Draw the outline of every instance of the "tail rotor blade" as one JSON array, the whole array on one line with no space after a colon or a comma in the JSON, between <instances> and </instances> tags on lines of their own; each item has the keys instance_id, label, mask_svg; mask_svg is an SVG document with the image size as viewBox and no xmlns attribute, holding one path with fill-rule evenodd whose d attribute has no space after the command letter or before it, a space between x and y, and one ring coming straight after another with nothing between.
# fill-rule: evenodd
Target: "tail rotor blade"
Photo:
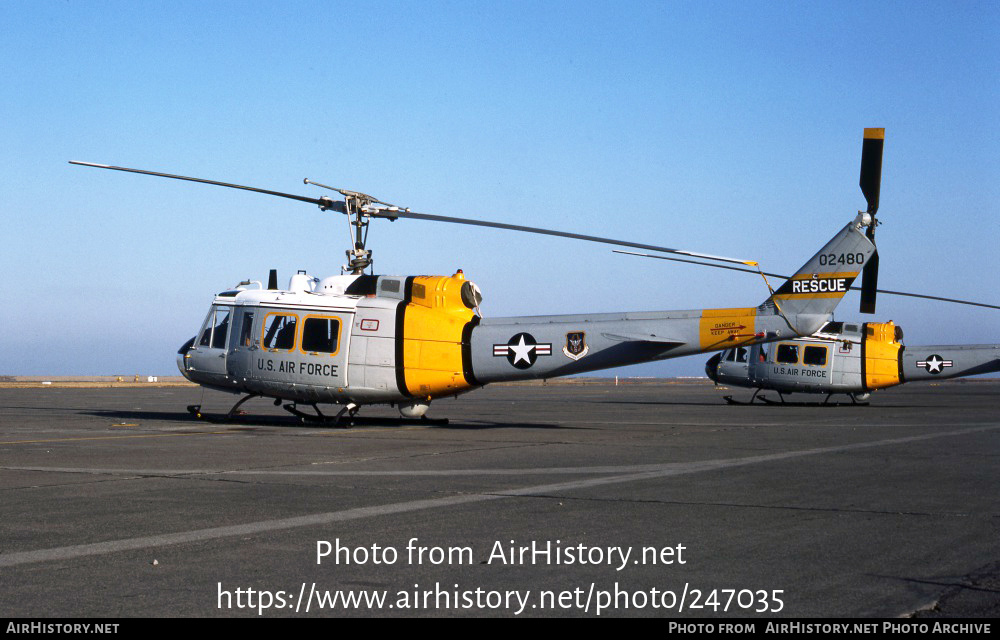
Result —
<instances>
[{"instance_id":1,"label":"tail rotor blade","mask_svg":"<svg viewBox=\"0 0 1000 640\"><path fill-rule=\"evenodd\" d=\"M875 244L875 229L878 224L875 217L879 204L884 137L884 128L864 128L864 134L859 184L868 205L867 211L872 217L871 223L866 231L867 238ZM875 313L879 259L876 252L864 267L862 277L860 312L868 314Z\"/></svg>"},{"instance_id":2,"label":"tail rotor blade","mask_svg":"<svg viewBox=\"0 0 1000 640\"><path fill-rule=\"evenodd\" d=\"M867 212L874 216L878 209L881 178L883 149L884 145L884 128L865 128L864 135L860 176L860 186L868 205Z\"/></svg>"},{"instance_id":3,"label":"tail rotor blade","mask_svg":"<svg viewBox=\"0 0 1000 640\"><path fill-rule=\"evenodd\" d=\"M871 257L862 272L862 281L860 301L860 313L871 314L875 313L878 278L878 269L879 259L877 251Z\"/></svg>"}]
</instances>

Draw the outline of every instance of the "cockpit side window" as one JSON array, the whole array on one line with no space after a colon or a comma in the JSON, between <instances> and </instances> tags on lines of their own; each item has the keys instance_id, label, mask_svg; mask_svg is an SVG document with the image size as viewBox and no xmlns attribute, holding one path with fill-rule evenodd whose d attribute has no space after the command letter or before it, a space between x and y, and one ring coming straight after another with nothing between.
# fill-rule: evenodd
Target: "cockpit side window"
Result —
<instances>
[{"instance_id":1,"label":"cockpit side window","mask_svg":"<svg viewBox=\"0 0 1000 640\"><path fill-rule=\"evenodd\" d=\"M803 364L808 365L825 366L827 361L827 348L824 346L806 346L804 350L803 359Z\"/></svg>"},{"instance_id":2,"label":"cockpit side window","mask_svg":"<svg viewBox=\"0 0 1000 640\"><path fill-rule=\"evenodd\" d=\"M798 345L792 344L781 344L777 347L776 356L776 362L784 364L797 364L799 359L798 355L799 351Z\"/></svg>"},{"instance_id":3,"label":"cockpit side window","mask_svg":"<svg viewBox=\"0 0 1000 640\"><path fill-rule=\"evenodd\" d=\"M290 350L294 347L296 328L298 318L296 314L270 313L265 316L261 344L263 348L273 350Z\"/></svg>"},{"instance_id":4,"label":"cockpit side window","mask_svg":"<svg viewBox=\"0 0 1000 640\"><path fill-rule=\"evenodd\" d=\"M740 347L736 349L736 361L742 363L746 363L748 360L748 349L745 347Z\"/></svg>"},{"instance_id":5,"label":"cockpit side window","mask_svg":"<svg viewBox=\"0 0 1000 640\"><path fill-rule=\"evenodd\" d=\"M242 321L238 346L248 347L252 346L252 335L254 312L252 311L244 311Z\"/></svg>"},{"instance_id":6,"label":"cockpit side window","mask_svg":"<svg viewBox=\"0 0 1000 640\"><path fill-rule=\"evenodd\" d=\"M340 319L331 317L307 317L304 321L301 346L302 352L333 354L337 353L339 349L340 326Z\"/></svg>"},{"instance_id":7,"label":"cockpit side window","mask_svg":"<svg viewBox=\"0 0 1000 640\"><path fill-rule=\"evenodd\" d=\"M722 359L725 361L735 361L735 350L729 349L724 352L724 356Z\"/></svg>"}]
</instances>

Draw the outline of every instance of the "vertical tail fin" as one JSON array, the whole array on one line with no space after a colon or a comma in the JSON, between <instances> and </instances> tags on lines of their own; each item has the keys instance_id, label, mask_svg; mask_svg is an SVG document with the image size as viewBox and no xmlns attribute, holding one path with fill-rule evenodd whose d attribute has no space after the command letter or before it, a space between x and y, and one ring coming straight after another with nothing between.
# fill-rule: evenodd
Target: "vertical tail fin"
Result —
<instances>
[{"instance_id":1,"label":"vertical tail fin","mask_svg":"<svg viewBox=\"0 0 1000 640\"><path fill-rule=\"evenodd\" d=\"M824 321L832 313L859 274L875 253L875 247L862 230L872 221L868 213L859 213L857 217L836 235L763 303L762 308L774 307L777 313L783 315L796 331L802 334L811 334L810 325ZM817 318L802 318L796 321L795 316L814 316Z\"/></svg>"}]
</instances>

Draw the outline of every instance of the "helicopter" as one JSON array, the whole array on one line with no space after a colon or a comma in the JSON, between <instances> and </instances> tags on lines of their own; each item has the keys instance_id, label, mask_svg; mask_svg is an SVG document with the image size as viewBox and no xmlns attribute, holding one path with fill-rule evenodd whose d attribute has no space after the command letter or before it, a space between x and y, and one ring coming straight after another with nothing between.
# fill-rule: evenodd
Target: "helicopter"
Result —
<instances>
[{"instance_id":1,"label":"helicopter","mask_svg":"<svg viewBox=\"0 0 1000 640\"><path fill-rule=\"evenodd\" d=\"M831 320L811 336L779 341L768 345L759 344L724 349L706 362L706 375L716 383L757 389L748 402L735 401L732 396L723 396L729 404L751 404L757 399L768 404L793 404L785 401L785 393L827 394L822 404L828 404L833 394L846 394L854 405L866 403L874 391L913 381L930 381L969 376L1000 371L1000 344L984 345L961 345L903 346L903 329L892 322L849 323ZM780 403L758 395L764 389L779 393Z\"/></svg>"},{"instance_id":2,"label":"helicopter","mask_svg":"<svg viewBox=\"0 0 1000 640\"><path fill-rule=\"evenodd\" d=\"M364 273L372 264L372 251L366 247L368 223L375 219L408 219L455 223L534 233L655 251L707 266L752 266L768 281L756 262L626 241L518 225L418 213L359 192L327 186L307 179L303 182L338 192L344 199L316 198L182 175L77 161L73 164L240 189L309 203L347 216L354 241L341 274L319 278L302 271L292 275L286 288L278 288L276 271L271 270L266 288L261 281L245 281L216 295L198 333L177 350L177 367L187 379L206 388L242 395L222 420L234 419L243 403L254 398L268 398L302 420L330 422L319 404L341 406L331 421L349 425L363 405L387 404L397 407L404 420L425 419L432 400L456 396L494 382L542 379L809 336L824 326L857 277L863 273L862 299L874 299L878 256L874 242L884 129L865 129L860 184L869 209L858 213L776 290L756 307L486 318L479 312L483 292L460 270L449 276L398 276ZM198 404L187 408L196 417L204 417ZM300 411L299 405L311 406L315 414Z\"/></svg>"}]
</instances>

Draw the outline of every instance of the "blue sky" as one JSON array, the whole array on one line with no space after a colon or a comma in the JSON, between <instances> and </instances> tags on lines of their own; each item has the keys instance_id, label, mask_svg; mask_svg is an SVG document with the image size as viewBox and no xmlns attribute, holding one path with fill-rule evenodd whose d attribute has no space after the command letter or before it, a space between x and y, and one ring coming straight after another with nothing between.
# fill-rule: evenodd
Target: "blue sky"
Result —
<instances>
[{"instance_id":1,"label":"blue sky","mask_svg":"<svg viewBox=\"0 0 1000 640\"><path fill-rule=\"evenodd\" d=\"M0 3L2 85L0 105L0 205L3 211L4 374L174 374L173 354L200 324L213 293L277 267L283 280L299 268L321 277L339 272L348 233L344 221L300 203L205 186L70 166L71 159L159 170L318 196L301 178L363 191L417 211L555 228L759 260L766 271L793 272L865 204L857 185L863 127L887 128L879 227L882 287L1000 303L998 203L1000 199L1000 6L991 2L892 3L612 2L43 2ZM768 295L758 277L616 255L600 245L400 220L373 226L369 240L379 274L448 274L460 267L483 288L487 316L755 305ZM903 324L909 344L1000 343L998 312L882 297L876 319ZM705 357L629 368L624 375L699 375ZM839 319L859 319L855 293L840 307Z\"/></svg>"}]
</instances>

